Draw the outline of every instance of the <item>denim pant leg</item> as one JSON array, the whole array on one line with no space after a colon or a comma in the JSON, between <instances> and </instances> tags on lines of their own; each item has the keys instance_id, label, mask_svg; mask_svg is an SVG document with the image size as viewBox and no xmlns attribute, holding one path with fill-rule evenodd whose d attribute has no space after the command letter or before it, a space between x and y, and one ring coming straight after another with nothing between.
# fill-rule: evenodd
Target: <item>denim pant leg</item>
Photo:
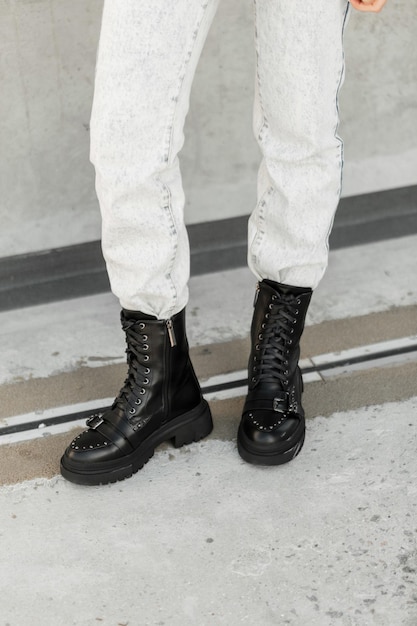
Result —
<instances>
[{"instance_id":1,"label":"denim pant leg","mask_svg":"<svg viewBox=\"0 0 417 626\"><path fill-rule=\"evenodd\" d=\"M316 288L327 266L328 254L328 239L340 195L343 146L337 134L338 120L338 92L343 80L344 68L343 33L349 6L346 0L305 0L301 2L287 1L255 0L255 27L257 63L254 116L254 131L263 155L258 177L258 203L249 221L248 264L258 279L268 278L292 285Z\"/></svg>"},{"instance_id":2,"label":"denim pant leg","mask_svg":"<svg viewBox=\"0 0 417 626\"><path fill-rule=\"evenodd\" d=\"M96 188L102 215L102 244L112 289L123 307L166 318L181 310L188 301L189 245L183 216L184 198L177 155L183 144L183 127L189 104L189 95L196 66L219 0L105 0L97 61L95 87L91 124L91 160L96 170Z\"/></svg>"}]
</instances>

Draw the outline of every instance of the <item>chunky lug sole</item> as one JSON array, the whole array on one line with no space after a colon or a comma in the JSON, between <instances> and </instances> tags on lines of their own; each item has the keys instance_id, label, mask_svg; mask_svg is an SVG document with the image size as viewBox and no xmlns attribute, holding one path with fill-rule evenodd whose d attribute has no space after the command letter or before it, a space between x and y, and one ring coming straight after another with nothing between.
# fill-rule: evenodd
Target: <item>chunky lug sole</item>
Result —
<instances>
[{"instance_id":1,"label":"chunky lug sole","mask_svg":"<svg viewBox=\"0 0 417 626\"><path fill-rule=\"evenodd\" d=\"M300 452L303 446L305 438L305 432L304 428L297 441L288 449L280 452L272 451L268 453L264 451L261 452L254 447L249 440L245 442L246 438L239 429L237 444L239 454L244 461L253 464L271 466L284 464L295 458Z\"/></svg>"},{"instance_id":2,"label":"chunky lug sole","mask_svg":"<svg viewBox=\"0 0 417 626\"><path fill-rule=\"evenodd\" d=\"M82 485L96 485L112 483L128 478L142 468L154 454L155 449L163 442L171 440L176 448L195 442L209 435L213 428L213 424L210 410L207 401L203 400L196 408L166 423L144 440L135 451L130 454L107 463L86 464L84 468L81 464L72 463L64 454L61 460L61 473L63 477L74 483Z\"/></svg>"}]
</instances>

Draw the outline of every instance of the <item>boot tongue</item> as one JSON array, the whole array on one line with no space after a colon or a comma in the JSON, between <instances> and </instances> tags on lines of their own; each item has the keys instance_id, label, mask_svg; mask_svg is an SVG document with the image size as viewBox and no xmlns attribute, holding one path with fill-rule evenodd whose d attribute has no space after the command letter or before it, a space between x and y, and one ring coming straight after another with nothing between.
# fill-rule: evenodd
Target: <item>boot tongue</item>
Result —
<instances>
[{"instance_id":1,"label":"boot tongue","mask_svg":"<svg viewBox=\"0 0 417 626\"><path fill-rule=\"evenodd\" d=\"M125 319L129 320L140 321L153 320L157 320L157 317L143 313L139 311L134 311L130 310L122 309L122 315L123 315Z\"/></svg>"},{"instance_id":2,"label":"boot tongue","mask_svg":"<svg viewBox=\"0 0 417 626\"><path fill-rule=\"evenodd\" d=\"M312 289L309 287L300 287L283 284L274 281L269 279L265 279L261 281L278 292L284 295L292 295L296 296L312 292Z\"/></svg>"}]
</instances>

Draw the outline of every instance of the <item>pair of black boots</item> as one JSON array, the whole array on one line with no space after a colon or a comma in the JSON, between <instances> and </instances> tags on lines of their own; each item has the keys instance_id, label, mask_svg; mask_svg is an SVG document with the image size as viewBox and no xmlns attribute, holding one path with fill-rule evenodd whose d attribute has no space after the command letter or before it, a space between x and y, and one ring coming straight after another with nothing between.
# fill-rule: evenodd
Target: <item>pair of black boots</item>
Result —
<instances>
[{"instance_id":1,"label":"pair of black boots","mask_svg":"<svg viewBox=\"0 0 417 626\"><path fill-rule=\"evenodd\" d=\"M157 446L168 439L177 447L197 441L210 433L213 426L209 406L204 399L190 359L185 327L185 310L166 320L160 320L135 312L123 310L121 316L127 343L128 374L123 387L109 410L88 420L88 428L73 440L61 459L61 474L74 483L93 485L109 483L129 477L140 469L152 457ZM286 286L267 279L258 284L251 331L252 348L249 361L248 390L237 438L239 454L246 462L267 465L278 465L289 461L298 454L304 442L305 422L301 399L303 384L298 362L300 353L299 344L311 295L311 289Z\"/></svg>"}]
</instances>

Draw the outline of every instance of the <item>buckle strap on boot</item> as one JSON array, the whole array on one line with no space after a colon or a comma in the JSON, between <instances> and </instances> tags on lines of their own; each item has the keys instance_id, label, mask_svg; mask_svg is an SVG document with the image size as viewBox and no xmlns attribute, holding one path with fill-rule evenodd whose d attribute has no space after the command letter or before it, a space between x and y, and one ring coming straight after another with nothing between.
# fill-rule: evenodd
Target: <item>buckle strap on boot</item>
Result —
<instances>
[{"instance_id":1,"label":"buckle strap on boot","mask_svg":"<svg viewBox=\"0 0 417 626\"><path fill-rule=\"evenodd\" d=\"M98 432L105 437L105 440L115 444L120 450L126 454L128 454L134 450L134 445L133 440L135 436L135 431L126 418L120 414L116 420L113 414L111 420L106 419L106 413L102 416L94 416L85 422L89 428Z\"/></svg>"},{"instance_id":2,"label":"buckle strap on boot","mask_svg":"<svg viewBox=\"0 0 417 626\"><path fill-rule=\"evenodd\" d=\"M283 391L279 391L274 394L274 397L267 397L263 398L256 395L252 400L249 396L245 403L244 412L255 410L270 410L274 412L287 413L290 409L290 393Z\"/></svg>"}]
</instances>

